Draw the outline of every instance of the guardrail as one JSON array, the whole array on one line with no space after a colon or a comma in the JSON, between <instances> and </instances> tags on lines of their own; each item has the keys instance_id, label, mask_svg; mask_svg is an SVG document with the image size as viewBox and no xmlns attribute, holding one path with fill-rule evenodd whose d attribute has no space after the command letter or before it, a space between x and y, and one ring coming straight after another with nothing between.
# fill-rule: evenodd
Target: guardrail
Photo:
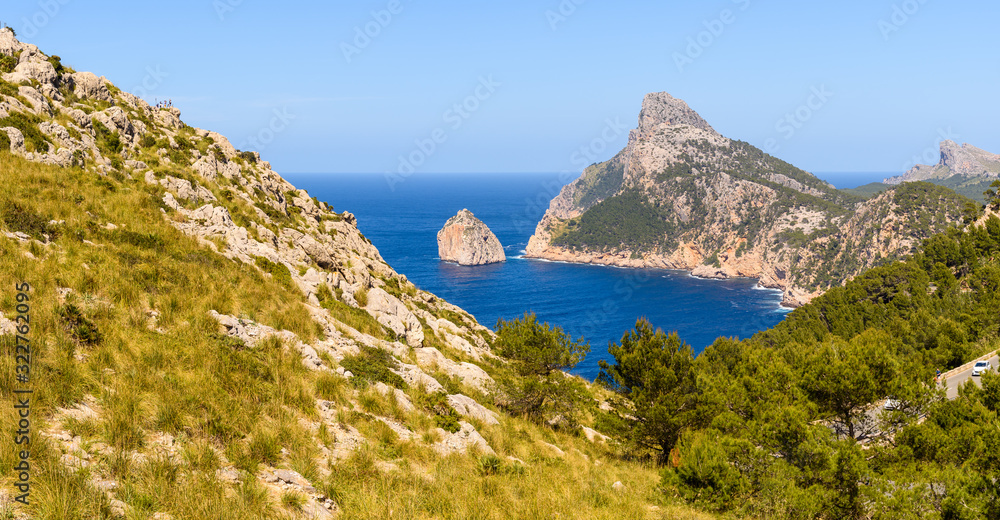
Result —
<instances>
[{"instance_id":1,"label":"guardrail","mask_svg":"<svg viewBox=\"0 0 1000 520\"><path fill-rule=\"evenodd\" d=\"M972 368L975 363L979 361L988 360L996 355L999 351L993 351L984 355L961 366L941 374L940 379L941 381L945 381L951 376L955 374Z\"/></svg>"}]
</instances>

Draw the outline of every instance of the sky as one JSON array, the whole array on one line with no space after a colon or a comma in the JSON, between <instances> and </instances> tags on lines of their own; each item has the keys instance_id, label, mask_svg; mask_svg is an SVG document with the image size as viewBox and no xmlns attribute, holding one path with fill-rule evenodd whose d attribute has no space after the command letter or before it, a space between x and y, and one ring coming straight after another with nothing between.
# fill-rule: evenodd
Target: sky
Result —
<instances>
[{"instance_id":1,"label":"sky","mask_svg":"<svg viewBox=\"0 0 1000 520\"><path fill-rule=\"evenodd\" d=\"M92 71L151 101L171 98L188 124L226 134L237 148L258 151L279 172L315 173L506 172L576 172L592 162L610 158L625 145L646 93L664 91L684 100L726 137L744 140L811 172L901 172L916 162L936 162L937 143L945 137L1000 153L1000 56L999 5L995 2L955 0L846 0L835 2L736 0L699 1L509 0L503 2L386 0L339 2L235 0L178 0L166 3L64 0L5 2L0 19L26 40L78 70Z\"/></svg>"}]
</instances>

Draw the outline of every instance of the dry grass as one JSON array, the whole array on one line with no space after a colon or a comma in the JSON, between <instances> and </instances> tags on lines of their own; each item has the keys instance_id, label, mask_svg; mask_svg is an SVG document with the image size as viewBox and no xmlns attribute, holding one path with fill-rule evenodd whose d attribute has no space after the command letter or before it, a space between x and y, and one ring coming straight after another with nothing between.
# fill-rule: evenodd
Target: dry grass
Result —
<instances>
[{"instance_id":1,"label":"dry grass","mask_svg":"<svg viewBox=\"0 0 1000 520\"><path fill-rule=\"evenodd\" d=\"M247 265L224 258L173 228L163 217L158 200L162 192L126 177L118 181L80 170L48 167L0 153L0 205L21 200L39 219L66 221L54 243L26 245L0 235L0 311L10 317L16 304L12 288L23 280L32 283L33 427L37 433L56 410L95 395L101 417L59 425L82 437L84 445L107 444L115 455L95 457L92 469L72 473L59 462L60 452L35 434L32 506L26 511L33 518L62 520L112 518L108 497L92 485L92 475L116 479L115 497L129 506L129 518L148 518L161 511L177 519L245 520L296 517L301 497L271 497L254 474L265 464L295 469L341 505L343 518L549 519L554 518L702 518L689 510L663 503L657 469L616 458L613 452L579 438L505 416L500 426L486 427L474 422L498 454L500 462L475 454L441 457L425 443L438 440L434 422L424 411L404 411L396 401L368 390L356 391L342 379L306 370L297 351L271 339L250 350L221 338L208 310L245 317L292 331L307 341L317 338L317 329L302 304L304 295ZM317 398L334 402L342 419L362 432L368 442L347 461L327 465L321 457L321 446L331 447L337 441L327 424L315 430ZM100 333L100 341L82 343L60 316L57 288L71 288L68 299ZM7 405L0 410L0 485L8 487L15 462L13 409ZM0 401L10 404L14 387L13 342L0 338ZM154 455L149 442L156 431L174 435L182 455L173 461ZM415 440L403 441L374 415L393 418L416 432ZM241 470L242 485L219 481L214 471L228 463ZM346 312L337 318L347 323L367 321ZM567 456L557 457L544 442L560 445ZM158 311L157 332L149 327L150 310ZM615 480L626 484L624 494L611 490ZM143 463L130 458L133 450L147 455ZM397 469L379 470L379 461L393 464ZM114 233L103 228L109 221L119 227Z\"/></svg>"}]
</instances>

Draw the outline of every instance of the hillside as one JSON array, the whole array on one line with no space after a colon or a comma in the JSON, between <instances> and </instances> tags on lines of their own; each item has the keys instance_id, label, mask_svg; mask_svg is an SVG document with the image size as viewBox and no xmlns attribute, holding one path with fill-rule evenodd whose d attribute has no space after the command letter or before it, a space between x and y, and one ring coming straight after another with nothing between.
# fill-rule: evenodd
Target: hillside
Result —
<instances>
[{"instance_id":1,"label":"hillside","mask_svg":"<svg viewBox=\"0 0 1000 520\"><path fill-rule=\"evenodd\" d=\"M800 305L870 268L911 253L920 240L965 221L976 209L971 201L929 184L908 184L868 200L837 190L814 176L742 142L723 137L683 102L663 93L646 95L636 131L631 131L627 147L609 161L588 167L579 179L563 188L539 223L526 251L529 257L624 266L684 269L705 277L758 277L762 286L783 289L787 305Z\"/></svg>"},{"instance_id":2,"label":"hillside","mask_svg":"<svg viewBox=\"0 0 1000 520\"><path fill-rule=\"evenodd\" d=\"M236 150L223 135L185 125L177 108L156 108L89 72L77 72L2 28L0 44L0 272L0 399L13 404L16 389L30 389L30 496L20 503L16 409L6 405L0 417L0 518L51 520L134 518L176 519L367 518L639 518L701 514L670 502L658 491L659 472L646 461L623 459L616 444L580 424L507 413L506 388L521 381L511 368L518 365L493 353L497 335L461 309L419 289L390 267L357 228L354 216L334 209L285 181L256 153ZM584 404L602 392L559 372L551 377L584 386ZM17 358L30 341L30 365ZM590 405L572 414L589 421Z\"/></svg>"}]
</instances>

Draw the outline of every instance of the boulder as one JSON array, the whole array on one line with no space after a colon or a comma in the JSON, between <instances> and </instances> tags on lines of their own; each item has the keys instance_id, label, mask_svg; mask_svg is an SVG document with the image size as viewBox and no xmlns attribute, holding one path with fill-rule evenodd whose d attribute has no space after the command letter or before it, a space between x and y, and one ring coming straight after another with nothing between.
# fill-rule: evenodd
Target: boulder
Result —
<instances>
[{"instance_id":1,"label":"boulder","mask_svg":"<svg viewBox=\"0 0 1000 520\"><path fill-rule=\"evenodd\" d=\"M75 95L87 99L94 99L104 101L112 101L112 95L106 86L103 78L101 78L90 72L78 72L71 75Z\"/></svg>"},{"instance_id":2,"label":"boulder","mask_svg":"<svg viewBox=\"0 0 1000 520\"><path fill-rule=\"evenodd\" d=\"M12 127L5 127L0 130L6 132L11 142L10 151L22 156L27 153L23 134L19 129Z\"/></svg>"},{"instance_id":3,"label":"boulder","mask_svg":"<svg viewBox=\"0 0 1000 520\"><path fill-rule=\"evenodd\" d=\"M368 291L368 299L366 310L382 324L390 329L399 336L405 336L407 344L412 347L421 347L425 336L420 321L400 300L380 288L373 288Z\"/></svg>"},{"instance_id":4,"label":"boulder","mask_svg":"<svg viewBox=\"0 0 1000 520\"><path fill-rule=\"evenodd\" d=\"M46 61L36 62L38 61L26 62L22 62L17 65L12 73L3 75L5 80L15 84L19 84L23 81L35 80L44 85L55 85L59 77L52 64Z\"/></svg>"},{"instance_id":5,"label":"boulder","mask_svg":"<svg viewBox=\"0 0 1000 520\"><path fill-rule=\"evenodd\" d=\"M489 446L487 442L472 425L463 421L459 421L460 430L454 433L450 433L440 428L436 430L443 439L434 445L433 449L443 456L453 453L465 454L473 447L483 454L495 454L494 450Z\"/></svg>"},{"instance_id":6,"label":"boulder","mask_svg":"<svg viewBox=\"0 0 1000 520\"><path fill-rule=\"evenodd\" d=\"M447 395L447 402L458 414L463 416L477 419L486 424L495 425L499 424L498 417L496 413L486 408L470 397L461 394Z\"/></svg>"},{"instance_id":7,"label":"boulder","mask_svg":"<svg viewBox=\"0 0 1000 520\"><path fill-rule=\"evenodd\" d=\"M482 265L502 262L506 260L503 248L496 236L484 223L475 217L471 211L464 209L447 221L445 225L437 234L439 256L442 260L456 262L461 265Z\"/></svg>"}]
</instances>

